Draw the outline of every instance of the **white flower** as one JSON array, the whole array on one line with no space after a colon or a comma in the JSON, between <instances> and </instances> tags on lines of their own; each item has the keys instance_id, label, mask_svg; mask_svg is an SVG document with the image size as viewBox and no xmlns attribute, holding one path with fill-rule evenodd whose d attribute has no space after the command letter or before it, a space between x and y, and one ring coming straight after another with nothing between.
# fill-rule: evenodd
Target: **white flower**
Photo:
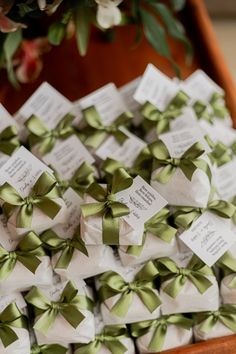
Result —
<instances>
[{"instance_id":1,"label":"white flower","mask_svg":"<svg viewBox=\"0 0 236 354\"><path fill-rule=\"evenodd\" d=\"M95 0L98 5L97 14L97 21L99 25L105 29L109 28L113 26L118 25L121 21L121 13L118 7L118 5L124 0Z\"/></svg>"}]
</instances>

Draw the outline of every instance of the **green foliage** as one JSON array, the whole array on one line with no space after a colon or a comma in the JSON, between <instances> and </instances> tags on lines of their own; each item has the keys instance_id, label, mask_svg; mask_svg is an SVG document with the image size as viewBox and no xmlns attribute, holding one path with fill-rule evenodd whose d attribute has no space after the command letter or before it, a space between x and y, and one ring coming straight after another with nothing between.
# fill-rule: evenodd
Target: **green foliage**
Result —
<instances>
[{"instance_id":1,"label":"green foliage","mask_svg":"<svg viewBox=\"0 0 236 354\"><path fill-rule=\"evenodd\" d=\"M7 34L6 38L3 44L3 53L6 63L9 81L11 82L13 86L18 87L19 87L19 85L16 79L13 67L12 59L16 51L20 45L22 40L22 33L21 29L17 30L17 31Z\"/></svg>"},{"instance_id":2,"label":"green foliage","mask_svg":"<svg viewBox=\"0 0 236 354\"><path fill-rule=\"evenodd\" d=\"M81 56L85 56L87 51L90 34L90 30L91 12L91 8L88 6L78 6L76 10L75 9L74 19L75 23L76 31L77 46Z\"/></svg>"}]
</instances>

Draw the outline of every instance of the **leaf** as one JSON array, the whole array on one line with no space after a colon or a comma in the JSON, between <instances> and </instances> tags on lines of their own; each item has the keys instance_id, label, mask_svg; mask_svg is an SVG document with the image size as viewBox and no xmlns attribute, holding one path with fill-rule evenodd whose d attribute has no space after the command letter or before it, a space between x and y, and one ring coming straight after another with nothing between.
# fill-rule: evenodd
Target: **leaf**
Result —
<instances>
[{"instance_id":1,"label":"leaf","mask_svg":"<svg viewBox=\"0 0 236 354\"><path fill-rule=\"evenodd\" d=\"M174 10L175 11L177 12L182 10L185 6L186 2L186 0L171 0L171 3Z\"/></svg>"},{"instance_id":2,"label":"leaf","mask_svg":"<svg viewBox=\"0 0 236 354\"><path fill-rule=\"evenodd\" d=\"M90 34L90 19L91 11L89 7L87 6L81 7L83 6L79 6L75 11L75 15L74 16L76 32L77 46L81 55L84 56L86 55Z\"/></svg>"},{"instance_id":3,"label":"leaf","mask_svg":"<svg viewBox=\"0 0 236 354\"><path fill-rule=\"evenodd\" d=\"M61 43L65 36L66 32L66 26L60 22L55 22L57 23L53 23L49 28L48 33L48 39L51 44L56 46L61 44Z\"/></svg>"},{"instance_id":4,"label":"leaf","mask_svg":"<svg viewBox=\"0 0 236 354\"><path fill-rule=\"evenodd\" d=\"M170 59L170 52L166 37L165 31L164 29L158 22L154 16L142 8L140 10L141 18L143 23L144 29L144 33L147 39L154 49L163 56L169 59Z\"/></svg>"},{"instance_id":5,"label":"leaf","mask_svg":"<svg viewBox=\"0 0 236 354\"><path fill-rule=\"evenodd\" d=\"M21 29L14 32L10 33L7 35L3 45L3 49L6 62L7 69L9 81L16 87L19 87L13 68L12 61L14 55L16 51L20 45L22 40L22 31Z\"/></svg>"},{"instance_id":6,"label":"leaf","mask_svg":"<svg viewBox=\"0 0 236 354\"><path fill-rule=\"evenodd\" d=\"M166 27L169 34L174 38L181 42L182 42L185 47L187 54L192 55L193 50L190 42L187 37L186 37L184 28L180 22L173 16L171 12L166 5L160 3L156 3L156 1L148 1L149 3L156 12L161 18Z\"/></svg>"}]
</instances>

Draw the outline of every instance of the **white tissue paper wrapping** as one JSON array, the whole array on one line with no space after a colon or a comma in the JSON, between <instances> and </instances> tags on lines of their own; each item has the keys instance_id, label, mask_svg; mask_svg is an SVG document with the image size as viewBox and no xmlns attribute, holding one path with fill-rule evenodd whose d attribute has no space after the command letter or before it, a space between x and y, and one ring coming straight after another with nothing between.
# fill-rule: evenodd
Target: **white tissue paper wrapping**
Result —
<instances>
[{"instance_id":1,"label":"white tissue paper wrapping","mask_svg":"<svg viewBox=\"0 0 236 354\"><path fill-rule=\"evenodd\" d=\"M178 252L178 247L176 238L174 236L170 243L164 241L160 238L154 235L149 232L147 232L145 241L143 247L142 251L139 256L132 255L127 253L128 246L119 246L119 254L121 261L124 266L129 265L134 265L138 264L143 263L149 260L153 260L162 257L170 257Z\"/></svg>"},{"instance_id":2,"label":"white tissue paper wrapping","mask_svg":"<svg viewBox=\"0 0 236 354\"><path fill-rule=\"evenodd\" d=\"M36 233L39 234L48 229L49 229L58 224L65 223L68 217L67 208L62 198L57 198L53 200L62 207L61 208L56 216L52 219L45 214L45 213L35 206L34 207L31 225L29 228L21 228L17 227L17 215L20 208L15 208L13 213L8 220L7 226L11 234L12 239L18 239L28 232L32 230Z\"/></svg>"},{"instance_id":3,"label":"white tissue paper wrapping","mask_svg":"<svg viewBox=\"0 0 236 354\"><path fill-rule=\"evenodd\" d=\"M226 304L236 304L236 288L229 287L232 280L236 277L236 273L232 273L232 274L226 276L221 280L220 289L220 293L222 300L223 303Z\"/></svg>"},{"instance_id":4,"label":"white tissue paper wrapping","mask_svg":"<svg viewBox=\"0 0 236 354\"><path fill-rule=\"evenodd\" d=\"M18 336L18 340L14 342L5 348L1 340L0 341L0 353L3 354L30 354L30 339L28 330L23 328L16 328L11 327L17 335ZM20 293L9 292L9 294L7 295L0 296L0 312L1 312L11 303L15 302L16 304L23 314L27 315L26 304L23 297Z\"/></svg>"},{"instance_id":5,"label":"white tissue paper wrapping","mask_svg":"<svg viewBox=\"0 0 236 354\"><path fill-rule=\"evenodd\" d=\"M210 332L206 333L200 330L200 328L199 328L201 324L195 325L193 328L194 338L196 342L200 341L212 339L229 335L236 334L232 331L222 323L219 320L214 326Z\"/></svg>"},{"instance_id":6,"label":"white tissue paper wrapping","mask_svg":"<svg viewBox=\"0 0 236 354\"><path fill-rule=\"evenodd\" d=\"M158 173L163 168L158 168L152 172L151 179L151 186L156 190L167 200L170 205L186 206L201 207L206 207L209 197L211 189L210 181L207 175L201 169L197 169L193 174L191 181L185 176L180 168L177 168L167 184L161 183L155 180ZM200 157L208 162L208 160L204 155L204 157Z\"/></svg>"},{"instance_id":7,"label":"white tissue paper wrapping","mask_svg":"<svg viewBox=\"0 0 236 354\"><path fill-rule=\"evenodd\" d=\"M71 261L66 269L58 268L55 267L58 260L62 252L60 251L51 257L51 261L55 272L60 275L62 279L85 279L102 273L109 270L116 270L116 263L112 248L108 246L104 245L99 245L97 246L86 246L88 252L88 256L76 249L74 251Z\"/></svg>"},{"instance_id":8,"label":"white tissue paper wrapping","mask_svg":"<svg viewBox=\"0 0 236 354\"><path fill-rule=\"evenodd\" d=\"M57 343L63 345L67 345L70 343L87 343L94 339L95 332L94 317L93 313L87 310L80 310L85 317L81 323L75 328L69 324L63 316L60 313L53 324L49 329L46 335L42 333L35 329L35 333L38 344L50 344ZM44 295L45 295L53 301L58 301L63 290L67 283L68 282L59 282L47 288L40 288ZM90 290L82 280L72 284L76 284L78 291L78 295L82 295L90 297L92 300L92 294ZM37 318L34 320L37 321Z\"/></svg>"},{"instance_id":9,"label":"white tissue paper wrapping","mask_svg":"<svg viewBox=\"0 0 236 354\"><path fill-rule=\"evenodd\" d=\"M165 287L172 281L170 280L165 281L161 284L160 291L160 297L162 301L161 310L163 315L178 313L200 312L207 311L216 311L219 307L219 289L216 277L211 275L206 277L212 282L212 286L207 289L202 295L191 281L187 279L185 284L182 288L179 294L174 298L173 298L164 292ZM172 257L173 259L179 267L186 267L188 263L192 256L191 252Z\"/></svg>"},{"instance_id":10,"label":"white tissue paper wrapping","mask_svg":"<svg viewBox=\"0 0 236 354\"><path fill-rule=\"evenodd\" d=\"M86 218L81 215L81 236L84 241L86 245L99 245L103 244L102 233L102 216L98 215L92 216ZM142 241L143 230L136 231L121 217L119 220L119 245L141 245ZM86 194L84 197L84 204L93 203L97 201L89 195Z\"/></svg>"},{"instance_id":11,"label":"white tissue paper wrapping","mask_svg":"<svg viewBox=\"0 0 236 354\"><path fill-rule=\"evenodd\" d=\"M186 345L192 343L192 329L188 330L181 327L170 324L170 325L167 326L167 330L162 350L160 351L164 351L169 349L178 347ZM148 347L155 331L156 330L152 329L149 332L143 335L136 339L136 343L138 350L140 354L152 353L156 353L156 351L151 351Z\"/></svg>"},{"instance_id":12,"label":"white tissue paper wrapping","mask_svg":"<svg viewBox=\"0 0 236 354\"><path fill-rule=\"evenodd\" d=\"M160 317L160 306L158 307L151 313L141 300L136 293L133 293L133 297L132 302L127 313L125 317L119 317L115 315L110 311L121 295L119 294L112 297L108 299L101 303L101 307L100 308L104 324L109 325L122 324L126 323L127 324L151 319L155 319ZM134 267L128 267L124 268L121 264L119 269L117 269L117 273L121 275L126 282L132 282L136 274L142 269L143 265L139 265ZM99 289L100 285L97 279L96 284L97 291ZM158 290L154 290L154 293L159 296Z\"/></svg>"}]
</instances>

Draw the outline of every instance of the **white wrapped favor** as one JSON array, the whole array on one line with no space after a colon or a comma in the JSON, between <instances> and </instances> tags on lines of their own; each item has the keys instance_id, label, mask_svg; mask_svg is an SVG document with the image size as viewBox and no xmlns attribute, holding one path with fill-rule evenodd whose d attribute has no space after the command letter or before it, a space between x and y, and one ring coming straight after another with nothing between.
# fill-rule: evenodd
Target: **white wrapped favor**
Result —
<instances>
[{"instance_id":1,"label":"white wrapped favor","mask_svg":"<svg viewBox=\"0 0 236 354\"><path fill-rule=\"evenodd\" d=\"M34 325L34 329L38 345L39 344L50 344L57 343L62 345L79 342L83 343L87 343L94 339L95 332L94 323L94 316L92 312L92 308L93 304L92 295L90 290L83 281L71 282L62 282L58 281L50 287L46 288L39 288L33 287L30 292L26 295L26 301L33 305L40 314L35 318ZM53 315L53 319L49 325L45 325L48 321L47 315Z\"/></svg>"}]
</instances>

